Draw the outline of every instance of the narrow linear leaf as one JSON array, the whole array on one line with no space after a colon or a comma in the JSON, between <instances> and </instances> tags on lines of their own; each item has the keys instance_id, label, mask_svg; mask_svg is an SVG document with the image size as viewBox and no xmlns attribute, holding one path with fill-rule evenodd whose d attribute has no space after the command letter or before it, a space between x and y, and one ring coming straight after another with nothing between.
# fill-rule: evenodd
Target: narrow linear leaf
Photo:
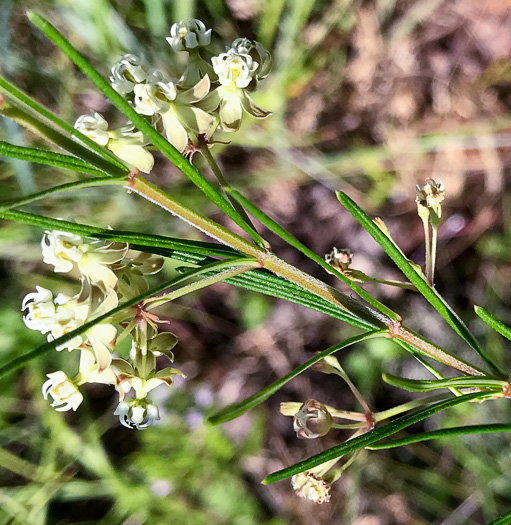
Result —
<instances>
[{"instance_id":1,"label":"narrow linear leaf","mask_svg":"<svg viewBox=\"0 0 511 525\"><path fill-rule=\"evenodd\" d=\"M214 414L208 416L206 420L209 424L216 425L221 424L236 418L263 402L276 392L291 380L325 357L359 342L376 337L384 337L387 332L380 330L362 334L346 340L321 352L285 376L253 395L240 402L227 407Z\"/></svg>"},{"instance_id":2,"label":"narrow linear leaf","mask_svg":"<svg viewBox=\"0 0 511 525\"><path fill-rule=\"evenodd\" d=\"M250 214L271 231L311 259L327 271L333 274L359 295L363 299L375 308L386 315L392 320L396 320L400 318L397 314L375 299L362 288L329 264L299 241L290 233L268 216L240 193L232 188L226 189Z\"/></svg>"},{"instance_id":3,"label":"narrow linear leaf","mask_svg":"<svg viewBox=\"0 0 511 525\"><path fill-rule=\"evenodd\" d=\"M501 335L511 341L511 328L506 325L497 319L491 314L483 308L479 306L474 306L475 313L487 324Z\"/></svg>"},{"instance_id":4,"label":"narrow linear leaf","mask_svg":"<svg viewBox=\"0 0 511 525\"><path fill-rule=\"evenodd\" d=\"M111 230L49 218L38 215L17 211L7 211L0 214L0 218L21 222L49 230L59 230L77 234L88 237L130 243L133 249L144 251L192 264L200 264L212 262L210 256L221 257L240 257L240 252L223 245L205 242L184 240L168 237L143 234L135 232ZM286 300L315 310L363 329L373 330L375 326L289 281L270 273L257 270L257 275L254 271L226 280L226 282L243 288Z\"/></svg>"},{"instance_id":5,"label":"narrow linear leaf","mask_svg":"<svg viewBox=\"0 0 511 525\"><path fill-rule=\"evenodd\" d=\"M25 128L58 146L68 152L102 170L105 175L116 176L121 176L129 173L130 169L125 166L121 168L105 159L54 127L49 125L42 121L37 113L28 111L6 102L4 102L0 109L0 114L12 120Z\"/></svg>"},{"instance_id":6,"label":"narrow linear leaf","mask_svg":"<svg viewBox=\"0 0 511 525\"><path fill-rule=\"evenodd\" d=\"M26 161L36 163L47 165L63 169L71 170L83 173L87 173L105 178L105 172L95 167L91 164L76 157L39 149L19 146L0 141L0 156L11 158L15 158Z\"/></svg>"},{"instance_id":7,"label":"narrow linear leaf","mask_svg":"<svg viewBox=\"0 0 511 525\"><path fill-rule=\"evenodd\" d=\"M116 314L141 302L170 287L193 278L199 277L213 268L220 268L220 270L225 268L226 262L216 262L208 266L192 270L186 274L174 278L124 303L104 314L88 322L76 329L50 342L44 344L29 352L14 359L0 367L0 378L16 370L37 357L56 348L57 346L70 340L74 337L83 333L94 326L110 318ZM252 259L247 259L250 263Z\"/></svg>"},{"instance_id":8,"label":"narrow linear leaf","mask_svg":"<svg viewBox=\"0 0 511 525\"><path fill-rule=\"evenodd\" d=\"M10 201L0 202L0 213L4 212L12 208L16 207L39 200L51 195L60 194L78 189L89 187L119 185L123 185L126 181L126 176L115 177L73 182L61 185L17 199L14 199Z\"/></svg>"},{"instance_id":9,"label":"narrow linear leaf","mask_svg":"<svg viewBox=\"0 0 511 525\"><path fill-rule=\"evenodd\" d=\"M434 431L430 431L402 438L390 440L389 441L368 446L366 448L370 450L378 450L394 448L424 441L448 437L464 435L485 434L511 432L511 424L488 424L486 425L471 425L460 427L454 427L442 429Z\"/></svg>"},{"instance_id":10,"label":"narrow linear leaf","mask_svg":"<svg viewBox=\"0 0 511 525\"><path fill-rule=\"evenodd\" d=\"M507 377L506 372L501 369L480 346L478 342L459 317L438 293L435 289L431 287L417 272L402 253L371 219L352 199L342 192L337 192L338 199L342 204L385 251L408 279L449 324L474 350L478 352L495 373L501 376Z\"/></svg>"},{"instance_id":11,"label":"narrow linear leaf","mask_svg":"<svg viewBox=\"0 0 511 525\"><path fill-rule=\"evenodd\" d=\"M59 230L94 238L129 243L137 247L146 246L163 248L202 255L207 255L223 257L240 257L240 252L228 247L219 244L196 241L183 240L175 238L155 235L149 235L136 232L112 230L65 221L19 211L0 212L0 218L21 222L49 230Z\"/></svg>"},{"instance_id":12,"label":"narrow linear leaf","mask_svg":"<svg viewBox=\"0 0 511 525\"><path fill-rule=\"evenodd\" d=\"M186 159L153 127L149 124L143 116L139 115L127 101L111 87L109 83L98 72L61 33L42 17L32 12L27 15L31 21L66 55L127 118L179 169L213 202L228 216L257 242L260 242L260 236L245 222L221 193Z\"/></svg>"},{"instance_id":13,"label":"narrow linear leaf","mask_svg":"<svg viewBox=\"0 0 511 525\"><path fill-rule=\"evenodd\" d=\"M385 425L376 428L367 433L311 457L294 465L273 473L268 476L263 480L262 484L270 484L290 477L301 472L308 470L325 462L338 458L379 441L396 433L441 411L469 401L484 399L492 396L495 393L483 393L479 392L461 396L434 404L419 410L415 413L403 416Z\"/></svg>"},{"instance_id":14,"label":"narrow linear leaf","mask_svg":"<svg viewBox=\"0 0 511 525\"><path fill-rule=\"evenodd\" d=\"M114 154L106 148L98 144L83 134L41 105L6 79L0 75L0 91L9 94L23 108L31 110L32 114L34 113L47 120L47 123L51 123L55 126L65 131L65 132L104 159L110 164L124 171L127 169Z\"/></svg>"},{"instance_id":15,"label":"narrow linear leaf","mask_svg":"<svg viewBox=\"0 0 511 525\"><path fill-rule=\"evenodd\" d=\"M505 381L496 379L489 377L460 377L437 380L418 380L408 379L388 374L383 374L383 380L392 385L409 391L418 392L422 392L452 387L465 388L470 388L474 387L481 388L491 388L501 390L510 384Z\"/></svg>"}]
</instances>

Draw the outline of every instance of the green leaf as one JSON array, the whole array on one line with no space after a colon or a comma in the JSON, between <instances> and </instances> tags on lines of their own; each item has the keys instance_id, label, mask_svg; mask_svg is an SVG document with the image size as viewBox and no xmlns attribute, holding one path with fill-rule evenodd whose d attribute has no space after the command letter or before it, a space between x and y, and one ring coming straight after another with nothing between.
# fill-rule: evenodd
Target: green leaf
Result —
<instances>
[{"instance_id":1,"label":"green leaf","mask_svg":"<svg viewBox=\"0 0 511 525\"><path fill-rule=\"evenodd\" d=\"M232 188L228 188L229 193L255 218L262 224L274 233L332 274L342 281L361 297L375 308L383 313L393 320L400 319L397 314L375 299L361 287L349 279L304 245L286 230L272 219L240 193Z\"/></svg>"},{"instance_id":2,"label":"green leaf","mask_svg":"<svg viewBox=\"0 0 511 525\"><path fill-rule=\"evenodd\" d=\"M387 374L383 374L383 380L392 385L409 391L418 392L422 392L452 387L465 388L470 388L474 387L481 388L489 388L501 390L509 384L507 381L499 380L489 377L459 377L437 380L418 380L408 379Z\"/></svg>"},{"instance_id":3,"label":"green leaf","mask_svg":"<svg viewBox=\"0 0 511 525\"><path fill-rule=\"evenodd\" d=\"M253 395L240 402L227 407L214 414L207 417L206 421L210 424L215 425L224 423L238 417L263 402L276 392L291 380L325 357L359 342L376 337L384 337L387 332L382 330L362 334L346 340L321 352L285 376Z\"/></svg>"},{"instance_id":4,"label":"green leaf","mask_svg":"<svg viewBox=\"0 0 511 525\"><path fill-rule=\"evenodd\" d=\"M111 152L106 148L98 144L52 113L0 75L0 92L8 94L10 99L14 99L19 106L23 109L30 110L30 113L39 120L46 119L46 123L63 130L74 139L78 141L101 157L107 161L106 165L115 166L125 172L126 168L122 162Z\"/></svg>"},{"instance_id":5,"label":"green leaf","mask_svg":"<svg viewBox=\"0 0 511 525\"><path fill-rule=\"evenodd\" d=\"M341 203L376 241L385 251L408 279L449 324L472 348L478 352L481 356L497 375L507 377L506 372L501 369L480 346L478 342L458 316L439 294L435 289L431 287L419 274L413 267L403 254L385 234L380 229L371 219L352 199L342 192L337 192L338 199Z\"/></svg>"},{"instance_id":6,"label":"green leaf","mask_svg":"<svg viewBox=\"0 0 511 525\"><path fill-rule=\"evenodd\" d=\"M50 151L19 146L0 141L0 156L11 158L15 158L30 162L48 165L63 169L72 170L78 172L87 173L105 178L105 172L95 167L89 163L77 157L61 154Z\"/></svg>"},{"instance_id":7,"label":"green leaf","mask_svg":"<svg viewBox=\"0 0 511 525\"><path fill-rule=\"evenodd\" d=\"M496 331L509 340L511 340L511 328L506 325L497 319L483 308L479 306L474 306L475 313L487 324Z\"/></svg>"},{"instance_id":8,"label":"green leaf","mask_svg":"<svg viewBox=\"0 0 511 525\"><path fill-rule=\"evenodd\" d=\"M126 176L116 177L97 179L68 183L61 185L17 199L15 199L8 201L0 202L0 213L4 212L12 208L36 201L51 195L63 193L74 190L89 187L113 185L122 185L126 183Z\"/></svg>"},{"instance_id":9,"label":"green leaf","mask_svg":"<svg viewBox=\"0 0 511 525\"><path fill-rule=\"evenodd\" d=\"M105 175L118 176L126 175L131 171L125 166L121 168L105 159L52 126L45 123L37 113L17 107L6 101L0 108L0 114L12 120L27 129L74 155L89 163L103 171Z\"/></svg>"},{"instance_id":10,"label":"green leaf","mask_svg":"<svg viewBox=\"0 0 511 525\"><path fill-rule=\"evenodd\" d=\"M204 264L214 261L208 256L223 257L239 257L240 252L228 247L218 244L196 241L183 240L169 237L150 235L127 231L110 230L54 219L19 211L7 211L0 214L0 218L21 222L49 230L59 230L78 234L82 236L113 241L130 243L134 249L167 257L192 264ZM243 288L286 300L315 310L363 329L372 330L376 327L364 320L312 293L296 284L275 275L263 271L257 270L225 280L226 282Z\"/></svg>"},{"instance_id":11,"label":"green leaf","mask_svg":"<svg viewBox=\"0 0 511 525\"><path fill-rule=\"evenodd\" d=\"M453 427L417 434L403 438L395 439L389 441L368 446L366 448L370 450L377 450L394 448L424 441L447 437L451 437L463 435L484 434L496 433L511 432L511 424L488 424L486 425L471 425L459 427Z\"/></svg>"},{"instance_id":12,"label":"green leaf","mask_svg":"<svg viewBox=\"0 0 511 525\"><path fill-rule=\"evenodd\" d=\"M478 399L485 399L494 395L494 393L483 393L479 392L461 396L434 404L419 410L415 413L403 416L385 425L376 428L366 433L311 457L294 465L273 473L268 476L263 480L263 484L270 484L290 477L301 472L305 471L331 460L338 458L379 441L396 433L441 411L455 406L459 404Z\"/></svg>"},{"instance_id":13,"label":"green leaf","mask_svg":"<svg viewBox=\"0 0 511 525\"><path fill-rule=\"evenodd\" d=\"M53 26L37 13L29 12L28 17L61 51L65 53L68 57L96 86L134 125L140 131L179 169L213 202L228 216L257 242L261 241L260 237L240 216L220 192L152 126L148 123L144 117L138 114L130 104L118 93L112 87L86 59Z\"/></svg>"},{"instance_id":14,"label":"green leaf","mask_svg":"<svg viewBox=\"0 0 511 525\"><path fill-rule=\"evenodd\" d=\"M104 228L99 228L51 218L19 211L0 212L0 218L21 222L49 230L59 230L78 234L82 236L119 242L130 243L135 250L144 247L161 248L170 250L166 256L171 257L174 250L179 253L203 255L201 257L188 260L179 258L185 262L195 263L204 259L204 255L224 257L240 257L240 252L228 247L219 244L196 241L181 240L176 238L125 231L111 230ZM144 250L159 254L159 252Z\"/></svg>"},{"instance_id":15,"label":"green leaf","mask_svg":"<svg viewBox=\"0 0 511 525\"><path fill-rule=\"evenodd\" d=\"M50 342L48 342L25 354L14 359L0 367L0 378L16 370L37 357L52 350L57 346L70 340L74 337L83 333L97 324L107 320L118 313L137 304L170 287L195 277L198 277L214 268L225 268L225 262L220 262L216 261L208 266L192 270L186 274L178 276L124 303L104 314L88 322L76 329ZM252 260L246 259L250 262Z\"/></svg>"}]
</instances>

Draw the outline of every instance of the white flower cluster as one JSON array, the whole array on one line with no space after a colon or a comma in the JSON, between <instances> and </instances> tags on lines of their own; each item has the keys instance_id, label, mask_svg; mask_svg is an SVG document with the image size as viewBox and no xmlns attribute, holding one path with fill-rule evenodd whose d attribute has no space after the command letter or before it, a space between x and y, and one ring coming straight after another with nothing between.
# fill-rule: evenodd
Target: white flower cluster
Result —
<instances>
[{"instance_id":1,"label":"white flower cluster","mask_svg":"<svg viewBox=\"0 0 511 525\"><path fill-rule=\"evenodd\" d=\"M170 36L167 40L173 50L179 52L189 52L186 69L173 80L160 70L149 67L146 61L132 54L127 54L112 67L110 80L113 88L130 102L138 113L145 116L152 125L162 130L171 144L180 152L184 152L197 136L202 135L209 141L217 129L227 132L237 131L240 127L243 111L261 120L271 114L256 104L249 94L256 89L259 81L268 75L271 67L271 57L261 44L244 38L236 39L224 53L212 58L210 64L201 57L200 49L211 45L211 29L207 30L204 24L196 18L176 23L170 28ZM108 131L108 124L100 114L93 112L76 119L75 128L97 143L106 147L127 163L143 172L150 172L155 160L146 148L149 144L145 137L130 124L113 131Z\"/></svg>"},{"instance_id":2,"label":"white flower cluster","mask_svg":"<svg viewBox=\"0 0 511 525\"><path fill-rule=\"evenodd\" d=\"M171 385L174 377L182 373L170 367L156 373L156 356L165 355L173 361L172 349L178 340L170 331L158 334L157 325L160 319L144 310L144 304L140 303L131 310L123 310L57 346L56 350L78 351L80 356L77 376L70 378L63 370L48 374L42 389L45 400L50 396L57 411L76 410L84 398L78 388L85 383L100 383L112 385L117 389L120 403L115 413L123 425L139 429L145 428L159 418L158 409L147 396L150 391L161 384ZM43 261L54 266L54 271L60 273L79 273L82 285L80 292L73 297L60 293L54 297L51 291L39 286L24 298L21 309L27 312L23 318L27 327L47 335L49 342L67 334L117 307L120 299L129 300L147 291L148 287L145 276L157 273L163 267L163 259L131 250L127 244L104 241L87 242L81 236L61 231L52 231L45 234L42 241ZM115 345L129 335L133 338L129 359L125 360L113 356ZM125 329L119 338L116 325L120 323ZM133 398L125 400L125 394L133 390Z\"/></svg>"}]
</instances>

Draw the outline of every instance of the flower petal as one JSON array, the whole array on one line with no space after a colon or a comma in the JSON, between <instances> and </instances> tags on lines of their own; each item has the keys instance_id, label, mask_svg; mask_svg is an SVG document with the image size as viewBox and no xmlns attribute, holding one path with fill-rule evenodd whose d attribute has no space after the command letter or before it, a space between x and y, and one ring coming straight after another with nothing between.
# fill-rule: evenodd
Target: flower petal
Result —
<instances>
[{"instance_id":1,"label":"flower petal","mask_svg":"<svg viewBox=\"0 0 511 525\"><path fill-rule=\"evenodd\" d=\"M188 135L185 129L176 116L175 111L170 111L163 114L162 117L163 124L167 138L172 145L180 152L184 151L188 143Z\"/></svg>"}]
</instances>

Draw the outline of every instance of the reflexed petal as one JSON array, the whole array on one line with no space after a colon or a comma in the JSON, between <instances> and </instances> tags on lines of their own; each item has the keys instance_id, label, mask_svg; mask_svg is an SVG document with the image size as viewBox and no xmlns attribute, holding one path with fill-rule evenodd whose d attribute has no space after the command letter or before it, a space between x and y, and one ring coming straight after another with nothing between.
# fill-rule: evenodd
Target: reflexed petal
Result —
<instances>
[{"instance_id":1,"label":"reflexed petal","mask_svg":"<svg viewBox=\"0 0 511 525\"><path fill-rule=\"evenodd\" d=\"M121 159L142 172L149 173L152 169L154 165L154 159L153 155L141 146L123 144L117 141L110 141L108 148Z\"/></svg>"},{"instance_id":2,"label":"reflexed petal","mask_svg":"<svg viewBox=\"0 0 511 525\"><path fill-rule=\"evenodd\" d=\"M243 94L240 98L240 100L244 110L249 114L258 119L263 119L271 115L271 112L265 110L254 101L247 93L243 92Z\"/></svg>"},{"instance_id":3,"label":"reflexed petal","mask_svg":"<svg viewBox=\"0 0 511 525\"><path fill-rule=\"evenodd\" d=\"M191 88L185 91L178 95L179 103L184 104L192 104L197 102L205 98L208 94L210 90L211 85L209 76L205 75L198 83Z\"/></svg>"},{"instance_id":4,"label":"reflexed petal","mask_svg":"<svg viewBox=\"0 0 511 525\"><path fill-rule=\"evenodd\" d=\"M208 113L214 112L218 108L221 102L221 98L217 88L206 96L206 97L195 105Z\"/></svg>"},{"instance_id":5,"label":"reflexed petal","mask_svg":"<svg viewBox=\"0 0 511 525\"><path fill-rule=\"evenodd\" d=\"M82 274L86 276L94 283L102 284L106 290L111 290L117 285L117 277L111 269L102 264L90 261L85 258L85 260L80 262L78 266Z\"/></svg>"},{"instance_id":6,"label":"reflexed petal","mask_svg":"<svg viewBox=\"0 0 511 525\"><path fill-rule=\"evenodd\" d=\"M212 126L215 120L211 116L200 108L185 106L179 106L177 109L177 114L179 119L185 127L197 133L206 133Z\"/></svg>"},{"instance_id":7,"label":"reflexed petal","mask_svg":"<svg viewBox=\"0 0 511 525\"><path fill-rule=\"evenodd\" d=\"M242 108L237 91L232 92L226 91L221 103L219 116L220 115L221 128L225 131L229 132L238 130L241 124L242 112Z\"/></svg>"},{"instance_id":8,"label":"reflexed petal","mask_svg":"<svg viewBox=\"0 0 511 525\"><path fill-rule=\"evenodd\" d=\"M167 138L172 145L180 152L184 151L188 143L188 136L186 131L182 124L179 121L174 111L170 111L162 115L163 124Z\"/></svg>"}]
</instances>

